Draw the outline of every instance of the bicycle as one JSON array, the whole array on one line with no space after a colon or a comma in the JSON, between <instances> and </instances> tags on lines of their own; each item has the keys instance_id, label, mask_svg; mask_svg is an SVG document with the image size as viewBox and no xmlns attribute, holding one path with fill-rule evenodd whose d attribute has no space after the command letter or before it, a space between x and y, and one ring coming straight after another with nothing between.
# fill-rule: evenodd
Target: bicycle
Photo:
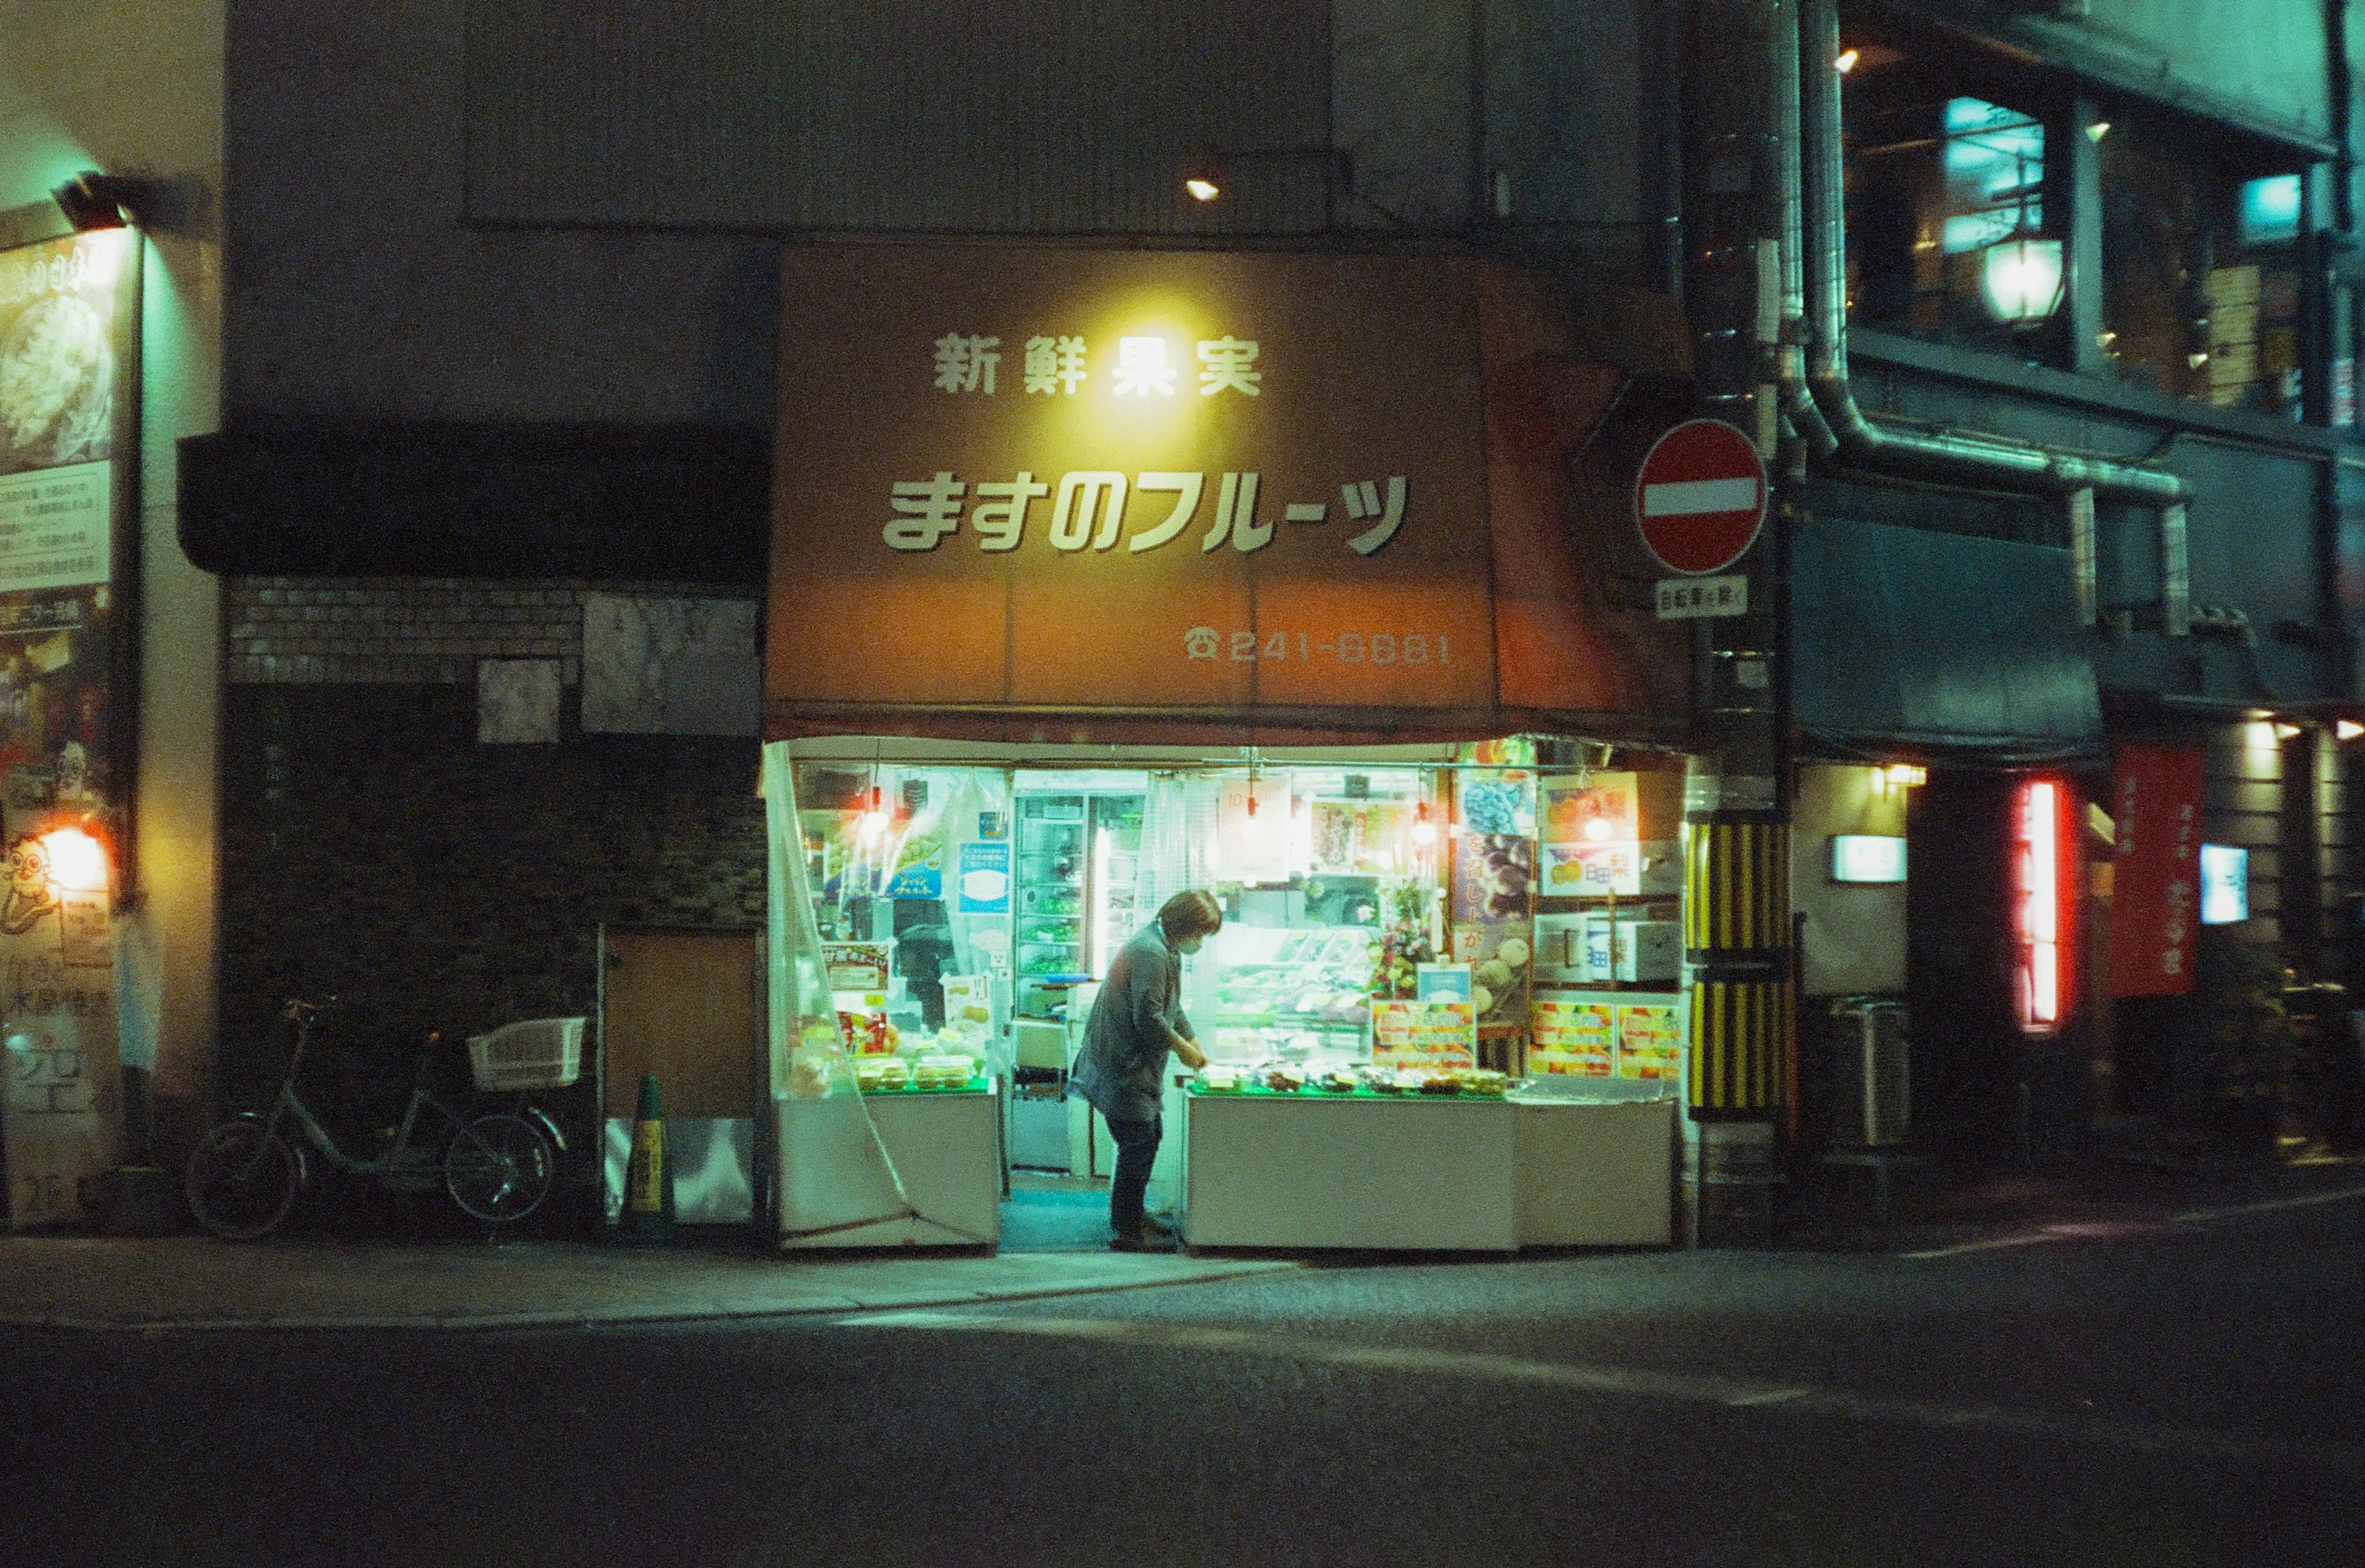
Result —
<instances>
[{"instance_id":1,"label":"bicycle","mask_svg":"<svg viewBox=\"0 0 2365 1568\"><path fill-rule=\"evenodd\" d=\"M464 1214L492 1226L515 1224L538 1209L555 1183L563 1135L521 1094L517 1108L477 1114L454 1108L416 1081L386 1149L372 1159L349 1153L306 1104L297 1080L317 1021L335 1003L290 999L281 1014L296 1030L295 1047L269 1108L236 1113L213 1126L192 1151L185 1170L185 1190L193 1214L207 1229L229 1240L253 1240L267 1235L285 1221L311 1176L308 1149L316 1149L336 1170L375 1181L391 1191L427 1192L441 1184ZM422 1075L430 1057L423 1048L420 1063Z\"/></svg>"}]
</instances>

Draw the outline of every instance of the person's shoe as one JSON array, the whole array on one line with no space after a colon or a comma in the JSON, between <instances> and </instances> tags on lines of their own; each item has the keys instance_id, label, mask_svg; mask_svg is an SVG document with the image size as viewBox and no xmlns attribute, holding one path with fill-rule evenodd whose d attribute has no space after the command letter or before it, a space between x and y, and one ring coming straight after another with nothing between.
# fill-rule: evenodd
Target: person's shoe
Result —
<instances>
[{"instance_id":1,"label":"person's shoe","mask_svg":"<svg viewBox=\"0 0 2365 1568\"><path fill-rule=\"evenodd\" d=\"M1145 1215L1138 1228L1143 1235L1154 1238L1175 1238L1178 1233L1171 1224L1154 1215ZM1113 1224L1112 1234L1121 1234Z\"/></svg>"},{"instance_id":2,"label":"person's shoe","mask_svg":"<svg viewBox=\"0 0 2365 1568\"><path fill-rule=\"evenodd\" d=\"M1164 1229L1151 1230L1146 1228L1142 1231L1116 1234L1109 1243L1110 1250L1132 1253L1163 1253L1176 1250L1177 1243L1171 1232Z\"/></svg>"}]
</instances>

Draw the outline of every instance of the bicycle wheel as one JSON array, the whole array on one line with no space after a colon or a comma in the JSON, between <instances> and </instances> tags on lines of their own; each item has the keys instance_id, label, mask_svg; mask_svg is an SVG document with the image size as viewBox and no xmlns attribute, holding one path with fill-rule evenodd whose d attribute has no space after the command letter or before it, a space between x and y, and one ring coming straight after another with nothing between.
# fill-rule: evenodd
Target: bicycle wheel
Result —
<instances>
[{"instance_id":1,"label":"bicycle wheel","mask_svg":"<svg viewBox=\"0 0 2365 1568\"><path fill-rule=\"evenodd\" d=\"M193 1149L185 1170L185 1192L194 1215L207 1230L227 1239L252 1240L266 1235L286 1219L302 1184L303 1166L293 1149L259 1117L249 1113L219 1123Z\"/></svg>"},{"instance_id":2,"label":"bicycle wheel","mask_svg":"<svg viewBox=\"0 0 2365 1568\"><path fill-rule=\"evenodd\" d=\"M512 1223L527 1216L544 1201L555 1182L556 1153L546 1135L526 1118L508 1112L482 1116L465 1125L454 1137L444 1159L444 1183L454 1203L470 1216L492 1224Z\"/></svg>"}]
</instances>

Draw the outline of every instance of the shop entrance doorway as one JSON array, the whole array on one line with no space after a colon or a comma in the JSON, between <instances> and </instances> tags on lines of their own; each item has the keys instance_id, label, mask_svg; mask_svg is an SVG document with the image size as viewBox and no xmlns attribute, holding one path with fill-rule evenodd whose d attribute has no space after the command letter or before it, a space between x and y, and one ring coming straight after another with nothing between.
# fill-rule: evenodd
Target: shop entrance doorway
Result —
<instances>
[{"instance_id":1,"label":"shop entrance doorway","mask_svg":"<svg viewBox=\"0 0 2365 1568\"><path fill-rule=\"evenodd\" d=\"M1913 791L1908 810L1907 987L1911 1046L1912 1139L1932 1155L1949 1163L1980 1164L2009 1156L2017 1146L2022 1049L2013 1011L2012 934L2012 902L2011 815L2014 781L2007 776L1932 768L1926 785Z\"/></svg>"}]
</instances>

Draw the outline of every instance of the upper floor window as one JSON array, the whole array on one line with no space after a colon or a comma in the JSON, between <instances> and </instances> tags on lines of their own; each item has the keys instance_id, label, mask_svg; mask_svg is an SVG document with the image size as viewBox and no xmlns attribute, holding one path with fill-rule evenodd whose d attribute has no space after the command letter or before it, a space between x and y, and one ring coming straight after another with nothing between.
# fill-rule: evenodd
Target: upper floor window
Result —
<instances>
[{"instance_id":1,"label":"upper floor window","mask_svg":"<svg viewBox=\"0 0 2365 1568\"><path fill-rule=\"evenodd\" d=\"M2225 155L2221 139L2203 140L2141 121L2101 129L2102 306L2101 342L2121 377L2216 406L2300 418L2302 388L2302 237L2305 225L2303 181L2295 168Z\"/></svg>"},{"instance_id":2,"label":"upper floor window","mask_svg":"<svg viewBox=\"0 0 2365 1568\"><path fill-rule=\"evenodd\" d=\"M2045 102L2024 84L1946 70L1889 46L1861 44L1843 88L1847 165L1849 304L1853 319L1866 326L2030 359L2060 359L2068 200Z\"/></svg>"}]
</instances>

